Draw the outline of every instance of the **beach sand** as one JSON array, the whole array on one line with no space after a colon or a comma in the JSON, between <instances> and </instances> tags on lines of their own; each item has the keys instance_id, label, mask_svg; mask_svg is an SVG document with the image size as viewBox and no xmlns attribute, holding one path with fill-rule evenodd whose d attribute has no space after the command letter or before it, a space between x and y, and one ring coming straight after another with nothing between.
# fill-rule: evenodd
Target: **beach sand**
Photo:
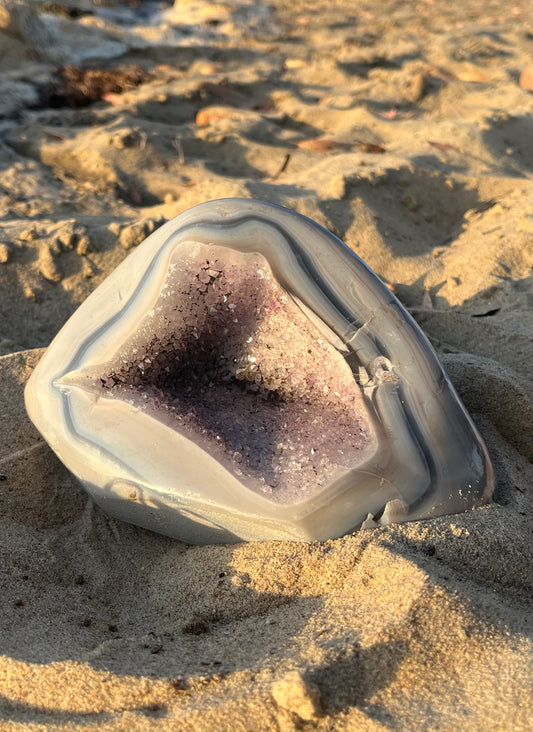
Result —
<instances>
[{"instance_id":1,"label":"beach sand","mask_svg":"<svg viewBox=\"0 0 533 732\"><path fill-rule=\"evenodd\" d=\"M146 6L67 2L45 15L24 4L0 4L0 730L249 731L272 730L515 732L532 729L533 359L531 33L529 2L424 0L418 3L297 0L241 2L167 4L157 24L148 25ZM493 503L470 513L363 531L321 544L271 542L193 547L114 520L95 507L29 422L23 403L23 387L43 351L70 314L150 230L194 204L231 195L277 202L310 216L342 238L385 280L423 328L487 443L498 481ZM90 63L110 72L90 75L60 69Z\"/></svg>"}]
</instances>

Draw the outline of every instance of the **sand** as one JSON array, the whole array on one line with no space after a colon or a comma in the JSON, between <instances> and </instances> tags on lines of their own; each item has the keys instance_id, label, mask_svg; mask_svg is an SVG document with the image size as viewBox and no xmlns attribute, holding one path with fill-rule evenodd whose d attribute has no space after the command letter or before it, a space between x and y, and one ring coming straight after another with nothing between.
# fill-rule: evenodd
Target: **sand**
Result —
<instances>
[{"instance_id":1,"label":"sand","mask_svg":"<svg viewBox=\"0 0 533 732\"><path fill-rule=\"evenodd\" d=\"M92 4L88 1L57 4L54 15L37 12L27 4L0 5L0 730L158 730L489 731L515 732L533 729L532 690L533 311L531 178L532 166L530 3L427 0L417 3L296 0L292 2L180 2L149 25L149 5ZM23 387L45 346L77 306L151 229L192 205L212 198L240 195L280 203L310 216L340 236L386 281L425 330L488 445L498 480L494 503L471 513L365 531L323 543L262 543L194 548L109 518L93 504L39 436L24 412ZM89 61L103 71L91 76L60 70L65 64L86 68Z\"/></svg>"}]
</instances>

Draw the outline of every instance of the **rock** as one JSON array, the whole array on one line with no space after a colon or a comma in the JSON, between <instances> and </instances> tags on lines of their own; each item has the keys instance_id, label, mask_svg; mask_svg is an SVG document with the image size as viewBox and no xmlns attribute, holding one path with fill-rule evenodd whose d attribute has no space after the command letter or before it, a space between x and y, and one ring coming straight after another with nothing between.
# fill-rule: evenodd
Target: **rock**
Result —
<instances>
[{"instance_id":1,"label":"rock","mask_svg":"<svg viewBox=\"0 0 533 732\"><path fill-rule=\"evenodd\" d=\"M0 0L0 30L5 32L25 42L28 47L38 59L53 63L64 63L66 58L59 39L56 35L43 21L36 10L28 4L14 0Z\"/></svg>"},{"instance_id":2,"label":"rock","mask_svg":"<svg viewBox=\"0 0 533 732\"><path fill-rule=\"evenodd\" d=\"M346 178L344 174L338 173L331 178L329 182L328 188L328 192L331 198L340 200L344 198L346 194Z\"/></svg>"},{"instance_id":3,"label":"rock","mask_svg":"<svg viewBox=\"0 0 533 732\"><path fill-rule=\"evenodd\" d=\"M419 102L425 95L427 90L427 81L426 76L423 72L419 72L413 76L410 86L408 94L408 98L410 102L415 103Z\"/></svg>"},{"instance_id":4,"label":"rock","mask_svg":"<svg viewBox=\"0 0 533 732\"><path fill-rule=\"evenodd\" d=\"M114 235L118 237L120 233L122 228L121 224L118 222L112 222L108 225L108 230Z\"/></svg>"},{"instance_id":5,"label":"rock","mask_svg":"<svg viewBox=\"0 0 533 732\"><path fill-rule=\"evenodd\" d=\"M63 221L54 238L54 243L59 250L67 251L71 251L74 247L78 239L78 236L76 232L76 225L74 220Z\"/></svg>"},{"instance_id":6,"label":"rock","mask_svg":"<svg viewBox=\"0 0 533 732\"><path fill-rule=\"evenodd\" d=\"M8 80L0 80L0 117L8 117L20 109L36 106L38 104L39 98L36 88L31 84L21 81L6 79Z\"/></svg>"},{"instance_id":7,"label":"rock","mask_svg":"<svg viewBox=\"0 0 533 732\"><path fill-rule=\"evenodd\" d=\"M120 233L119 238L121 245L127 250L135 247L143 241L145 237L144 222L137 222L128 226L124 227Z\"/></svg>"},{"instance_id":8,"label":"rock","mask_svg":"<svg viewBox=\"0 0 533 732\"><path fill-rule=\"evenodd\" d=\"M76 250L79 255L84 256L92 251L90 239L86 234L82 234L79 238L76 246Z\"/></svg>"},{"instance_id":9,"label":"rock","mask_svg":"<svg viewBox=\"0 0 533 732\"><path fill-rule=\"evenodd\" d=\"M142 242L145 238L156 230L161 225L165 222L165 219L162 217L157 219L149 218L135 222L132 224L123 228L119 235L119 239L122 246L126 249L130 249L135 247Z\"/></svg>"},{"instance_id":10,"label":"rock","mask_svg":"<svg viewBox=\"0 0 533 732\"><path fill-rule=\"evenodd\" d=\"M297 715L300 719L308 721L313 720L320 716L321 712L320 692L317 686L305 680L301 673L297 671L293 671L286 674L278 681L273 684L271 692L274 700L279 706Z\"/></svg>"},{"instance_id":11,"label":"rock","mask_svg":"<svg viewBox=\"0 0 533 732\"><path fill-rule=\"evenodd\" d=\"M43 277L50 282L57 283L61 281L63 277L61 270L58 265L48 244L43 242L39 249L39 270Z\"/></svg>"},{"instance_id":12,"label":"rock","mask_svg":"<svg viewBox=\"0 0 533 732\"><path fill-rule=\"evenodd\" d=\"M10 259L12 254L12 250L11 249L7 244L0 242L0 263L5 264L3 263L7 263Z\"/></svg>"},{"instance_id":13,"label":"rock","mask_svg":"<svg viewBox=\"0 0 533 732\"><path fill-rule=\"evenodd\" d=\"M519 86L523 89L527 91L533 91L533 65L528 65L522 72L519 79Z\"/></svg>"}]
</instances>

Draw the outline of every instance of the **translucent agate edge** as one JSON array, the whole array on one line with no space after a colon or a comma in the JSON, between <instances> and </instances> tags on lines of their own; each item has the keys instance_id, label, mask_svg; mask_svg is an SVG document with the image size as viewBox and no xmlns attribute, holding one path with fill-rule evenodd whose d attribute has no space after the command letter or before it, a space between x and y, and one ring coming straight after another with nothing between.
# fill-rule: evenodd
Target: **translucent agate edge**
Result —
<instances>
[{"instance_id":1,"label":"translucent agate edge","mask_svg":"<svg viewBox=\"0 0 533 732\"><path fill-rule=\"evenodd\" d=\"M56 453L103 509L119 518L191 543L204 543L275 539L322 540L338 537L354 529L461 512L486 503L494 490L494 475L486 447L420 328L379 278L336 237L311 220L276 205L245 199L228 199L204 203L181 214L151 235L94 291L59 332L31 376L25 394L28 415ZM156 299L164 282L170 258L181 242L195 242L263 254L278 282L347 362L359 384L378 433L378 450L364 463L336 479L321 492L293 505L275 504L253 492L192 440L179 434L152 417L116 400L98 399L76 384L76 373L109 360L120 342L124 342Z\"/></svg>"}]
</instances>

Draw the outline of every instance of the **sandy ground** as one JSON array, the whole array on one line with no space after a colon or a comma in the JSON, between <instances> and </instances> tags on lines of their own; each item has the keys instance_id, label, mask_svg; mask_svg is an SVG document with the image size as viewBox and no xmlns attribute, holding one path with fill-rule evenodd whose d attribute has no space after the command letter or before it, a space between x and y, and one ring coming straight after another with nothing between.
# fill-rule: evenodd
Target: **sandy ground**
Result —
<instances>
[{"instance_id":1,"label":"sandy ground","mask_svg":"<svg viewBox=\"0 0 533 732\"><path fill-rule=\"evenodd\" d=\"M362 2L305 0L226 3L181 2L165 6L113 4L47 3L48 13L35 12L34 6L0 2L0 730L293 730L517 731L533 729L532 686L533 315L531 177L533 167L529 3L502 4L500 0ZM424 329L487 442L499 481L493 505L466 514L366 531L321 544L274 543L193 548L109 518L92 504L33 428L24 411L23 386L46 345L77 306L151 229L192 205L213 198L238 195L275 201L312 217L343 238L390 285ZM101 70L91 75L62 68L67 65Z\"/></svg>"}]
</instances>

